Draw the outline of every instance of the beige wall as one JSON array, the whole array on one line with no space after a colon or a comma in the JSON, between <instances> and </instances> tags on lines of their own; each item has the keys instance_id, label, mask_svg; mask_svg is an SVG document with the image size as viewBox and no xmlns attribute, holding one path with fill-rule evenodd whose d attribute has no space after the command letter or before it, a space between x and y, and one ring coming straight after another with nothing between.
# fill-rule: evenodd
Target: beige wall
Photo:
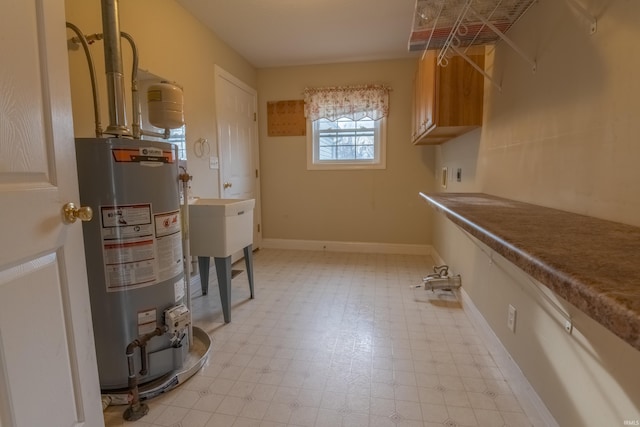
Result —
<instances>
[{"instance_id":1,"label":"beige wall","mask_svg":"<svg viewBox=\"0 0 640 427\"><path fill-rule=\"evenodd\" d=\"M258 71L258 88L259 96L262 209L264 238L323 241L385 243L426 245L431 243L430 211L420 201L418 192L433 189L433 177L434 148L413 146L410 142L412 86L416 60L394 60L388 61L264 69ZM301 99L305 87L358 84L381 83L391 86L387 142L387 168L383 170L333 171L306 170L306 137L267 137L266 103L270 101Z\"/></svg>"},{"instance_id":2,"label":"beige wall","mask_svg":"<svg viewBox=\"0 0 640 427\"><path fill-rule=\"evenodd\" d=\"M121 30L133 36L139 52L139 68L180 84L184 88L187 141L187 153L189 172L193 175L192 192L202 197L219 197L217 170L209 169L209 156L197 157L193 149L195 140L205 137L209 142L212 155L217 154L217 145L215 113L214 68L216 64L255 89L257 82L257 71L247 62L173 0L128 0L119 2L120 25ZM69 54L75 134L79 137L95 137L89 73L82 50L70 50ZM66 0L66 20L78 26L85 34L102 33L101 9L99 0ZM103 46L100 41L91 47L101 91L103 128L108 124ZM128 101L127 105L128 123L131 123L130 83L131 77L131 51L127 42L123 41L122 47ZM74 35L68 31L69 37Z\"/></svg>"},{"instance_id":3,"label":"beige wall","mask_svg":"<svg viewBox=\"0 0 640 427\"><path fill-rule=\"evenodd\" d=\"M535 73L504 45L496 51L494 73L503 83L502 93L491 90L487 97L488 106L479 159L482 187L486 192L640 226L640 199L638 195L640 145L637 141L640 130L640 80L637 73L640 68L639 28L640 2L619 0L588 1L599 20L597 34L590 35L585 21L565 2L544 1L534 7L511 34L524 50L537 58L538 69Z\"/></svg>"},{"instance_id":4,"label":"beige wall","mask_svg":"<svg viewBox=\"0 0 640 427\"><path fill-rule=\"evenodd\" d=\"M508 34L524 51L537 59L537 72L502 42L489 54L489 71L502 85L501 93L486 82L485 116L482 130L437 147L436 168L463 169L461 184L451 180L447 191L477 191L640 226L639 168L640 98L640 80L636 75L640 65L640 25L640 2L612 0L582 2L598 17L598 32L590 36L587 22L566 1L539 1ZM464 287L560 424L593 426L622 425L625 419L640 420L640 352L620 340L566 302L549 295L562 310L572 315L575 329L571 336L564 331L564 320L532 280L439 215L434 220L434 246L443 259L464 276ZM514 335L506 327L508 303L518 308L518 327Z\"/></svg>"}]
</instances>

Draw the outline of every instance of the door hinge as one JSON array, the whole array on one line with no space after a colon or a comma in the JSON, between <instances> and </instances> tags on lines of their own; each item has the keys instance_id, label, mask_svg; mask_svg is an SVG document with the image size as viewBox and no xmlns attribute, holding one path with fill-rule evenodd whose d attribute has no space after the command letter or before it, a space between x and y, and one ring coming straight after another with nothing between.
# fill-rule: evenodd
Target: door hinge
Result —
<instances>
[{"instance_id":1,"label":"door hinge","mask_svg":"<svg viewBox=\"0 0 640 427\"><path fill-rule=\"evenodd\" d=\"M254 112L254 122L257 121L257 114L258 113Z\"/></svg>"},{"instance_id":2,"label":"door hinge","mask_svg":"<svg viewBox=\"0 0 640 427\"><path fill-rule=\"evenodd\" d=\"M259 223L258 225L257 223L257 232L259 233L261 228Z\"/></svg>"},{"instance_id":3,"label":"door hinge","mask_svg":"<svg viewBox=\"0 0 640 427\"><path fill-rule=\"evenodd\" d=\"M255 171L255 177L258 178L259 177L259 173L257 168Z\"/></svg>"}]
</instances>

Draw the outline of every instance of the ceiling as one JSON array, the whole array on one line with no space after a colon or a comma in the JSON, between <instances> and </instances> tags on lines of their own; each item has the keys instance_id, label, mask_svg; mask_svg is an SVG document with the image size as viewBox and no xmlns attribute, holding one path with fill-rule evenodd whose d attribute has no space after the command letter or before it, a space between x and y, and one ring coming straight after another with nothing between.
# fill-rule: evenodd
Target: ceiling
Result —
<instances>
[{"instance_id":1,"label":"ceiling","mask_svg":"<svg viewBox=\"0 0 640 427\"><path fill-rule=\"evenodd\" d=\"M415 6L415 0L177 0L181 5L254 66L260 68L417 57L417 52L408 52L408 44Z\"/></svg>"}]
</instances>

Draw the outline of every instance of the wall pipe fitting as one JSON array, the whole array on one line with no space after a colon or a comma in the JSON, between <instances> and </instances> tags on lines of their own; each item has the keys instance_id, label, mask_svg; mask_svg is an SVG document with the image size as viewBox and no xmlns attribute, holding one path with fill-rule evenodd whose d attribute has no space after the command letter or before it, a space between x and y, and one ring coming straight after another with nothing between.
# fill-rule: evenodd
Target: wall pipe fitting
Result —
<instances>
[{"instance_id":1,"label":"wall pipe fitting","mask_svg":"<svg viewBox=\"0 0 640 427\"><path fill-rule=\"evenodd\" d=\"M437 289L442 290L446 290L459 289L461 286L461 278L460 274L455 276L437 277L428 277L424 279L424 284L425 290L430 289L428 290L434 291Z\"/></svg>"},{"instance_id":2,"label":"wall pipe fitting","mask_svg":"<svg viewBox=\"0 0 640 427\"><path fill-rule=\"evenodd\" d=\"M461 275L450 276L448 275L449 265L433 266L434 273L430 274L423 278L423 282L425 290L429 289L434 292L436 289L443 290L449 290L461 288Z\"/></svg>"}]
</instances>

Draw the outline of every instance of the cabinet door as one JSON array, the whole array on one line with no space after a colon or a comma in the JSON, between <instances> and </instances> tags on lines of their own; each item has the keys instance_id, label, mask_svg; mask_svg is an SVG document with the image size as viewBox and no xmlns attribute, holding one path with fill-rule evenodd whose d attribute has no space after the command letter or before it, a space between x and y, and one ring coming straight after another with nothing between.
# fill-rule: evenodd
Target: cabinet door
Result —
<instances>
[{"instance_id":1,"label":"cabinet door","mask_svg":"<svg viewBox=\"0 0 640 427\"><path fill-rule=\"evenodd\" d=\"M472 130L482 125L483 107L484 76L476 70L460 56L452 56L445 67L437 65L438 51L432 50L425 52L419 63L419 80L416 84L417 95L415 119L420 125L417 137L413 138L414 144L440 144ZM466 55L480 67L484 68L484 51L479 48Z\"/></svg>"},{"instance_id":2,"label":"cabinet door","mask_svg":"<svg viewBox=\"0 0 640 427\"><path fill-rule=\"evenodd\" d=\"M457 127L478 126L482 125L482 110L484 77L460 56L450 58L447 66L441 69L438 84L439 95L437 101L437 125L445 127ZM468 54L469 58L482 68L484 67L484 55Z\"/></svg>"},{"instance_id":3,"label":"cabinet door","mask_svg":"<svg viewBox=\"0 0 640 427\"><path fill-rule=\"evenodd\" d=\"M437 75L437 68L436 59L437 51L431 50L425 52L420 63L421 69L421 108L421 125L422 133L428 132L433 126L437 124L437 107L436 103L438 98Z\"/></svg>"},{"instance_id":4,"label":"cabinet door","mask_svg":"<svg viewBox=\"0 0 640 427\"><path fill-rule=\"evenodd\" d=\"M415 73L414 78L413 85L414 91L413 89L412 120L412 141L416 141L419 136L420 136L421 132L420 128L422 119L421 106L422 101L420 96L421 82L420 65L420 61L418 61L418 66Z\"/></svg>"}]
</instances>

